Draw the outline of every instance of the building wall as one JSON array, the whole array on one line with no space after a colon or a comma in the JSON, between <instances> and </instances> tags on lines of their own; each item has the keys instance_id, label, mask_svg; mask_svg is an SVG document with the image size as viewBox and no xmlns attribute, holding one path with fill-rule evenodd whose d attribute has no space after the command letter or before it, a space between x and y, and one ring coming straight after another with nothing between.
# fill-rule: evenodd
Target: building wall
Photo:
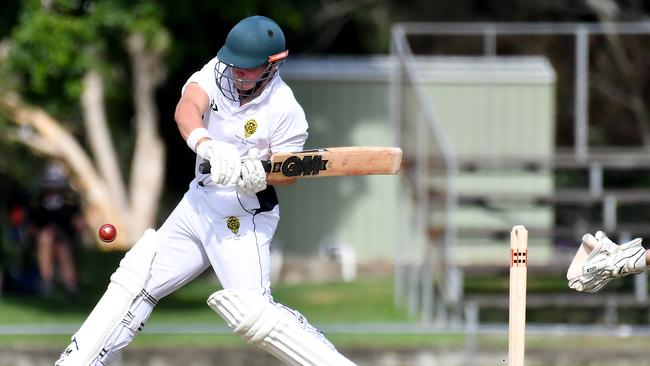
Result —
<instances>
[{"instance_id":1,"label":"building wall","mask_svg":"<svg viewBox=\"0 0 650 366\"><path fill-rule=\"evenodd\" d=\"M335 177L303 180L292 186L279 188L282 215L277 237L286 253L301 254L312 254L318 252L319 248L329 243L340 243L353 247L359 260L389 259L393 257L393 246L396 229L393 222L399 181L398 176L361 176L357 177ZM309 138L305 148L315 148L339 146L395 146L388 108L388 85L386 81L323 80L298 80L285 77L305 111L310 125Z\"/></svg>"},{"instance_id":2,"label":"building wall","mask_svg":"<svg viewBox=\"0 0 650 366\"><path fill-rule=\"evenodd\" d=\"M421 81L439 121L458 159L465 161L501 161L502 168L460 170L456 188L460 196L494 197L488 207L483 205L461 204L454 217L459 229L459 237L453 252L454 261L459 264L493 263L508 257L502 255L504 240L494 237L495 232L506 235L514 225L522 224L537 232L551 232L554 225L554 209L550 206L541 206L525 202L527 197L551 196L554 191L554 178L551 169L527 170L515 165L508 167L504 162L522 160L553 163L555 147L555 73L548 61L538 57L494 58L465 57L461 58L436 58L429 61ZM530 244L536 253L535 259L542 262L551 258L553 241L551 236L530 235ZM462 233L467 230L485 233L484 237L463 237ZM442 213L436 210L431 218L435 226L442 222ZM500 203L499 197L511 203ZM482 252L480 256L476 255L478 249Z\"/></svg>"},{"instance_id":3,"label":"building wall","mask_svg":"<svg viewBox=\"0 0 650 366\"><path fill-rule=\"evenodd\" d=\"M418 60L417 67L424 89L453 149L459 156L492 158L509 157L552 158L554 147L554 72L544 59L500 59L488 64L476 58L438 58ZM293 186L279 188L282 215L277 238L285 253L292 255L309 255L317 253L322 245L332 241L354 247L359 260L393 259L396 253L412 250L407 233L413 226L398 207L403 202L411 200L402 188L404 178L391 176L365 176L303 180ZM310 126L310 135L306 148L371 145L394 146L397 140L392 116L391 71L395 67L390 58L356 58L294 59L283 66L282 77L292 87L297 98L305 110ZM458 190L469 194L478 190L498 193L520 191L535 194L553 192L552 173L506 172L487 174L464 172L458 178ZM462 208L456 213L459 225L505 228L517 220L537 226L550 227L553 223L552 211L513 211L500 217L492 212L474 208ZM416 134L422 131L416 127L406 128ZM405 138L402 143L410 144L414 139ZM414 118L415 123L425 123L419 118ZM437 221L433 211L430 219Z\"/></svg>"}]
</instances>

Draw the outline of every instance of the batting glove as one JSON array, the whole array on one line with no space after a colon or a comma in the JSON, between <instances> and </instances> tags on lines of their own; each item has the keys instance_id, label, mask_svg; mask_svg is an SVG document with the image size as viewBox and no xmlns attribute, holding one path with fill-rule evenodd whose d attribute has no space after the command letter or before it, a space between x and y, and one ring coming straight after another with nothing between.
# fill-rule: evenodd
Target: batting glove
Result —
<instances>
[{"instance_id":1,"label":"batting glove","mask_svg":"<svg viewBox=\"0 0 650 366\"><path fill-rule=\"evenodd\" d=\"M238 151L234 146L223 142L212 140L207 140L199 144L197 151L198 156L209 161L211 166L211 175L213 182L220 186L235 186L240 175L241 167L241 159Z\"/></svg>"},{"instance_id":2,"label":"batting glove","mask_svg":"<svg viewBox=\"0 0 650 366\"><path fill-rule=\"evenodd\" d=\"M266 173L260 159L262 155L259 149L253 148L249 150L247 158L245 158L241 164L241 176L237 183L239 193L245 195L252 195L267 188L266 177Z\"/></svg>"}]
</instances>

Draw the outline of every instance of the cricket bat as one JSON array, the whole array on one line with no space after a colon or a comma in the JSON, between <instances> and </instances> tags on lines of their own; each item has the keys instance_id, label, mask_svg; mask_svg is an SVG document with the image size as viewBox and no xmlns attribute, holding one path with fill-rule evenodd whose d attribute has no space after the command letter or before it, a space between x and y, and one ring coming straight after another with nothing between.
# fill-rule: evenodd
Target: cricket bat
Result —
<instances>
[{"instance_id":1,"label":"cricket bat","mask_svg":"<svg viewBox=\"0 0 650 366\"><path fill-rule=\"evenodd\" d=\"M286 152L272 154L270 160L262 162L267 173L267 184L280 184L293 181L294 179L339 176L382 175L393 175L398 173L401 164L402 150L396 147L378 147L359 146L355 147L337 147L313 149L290 153ZM199 171L203 174L210 174L210 165L207 160L199 165Z\"/></svg>"}]
</instances>

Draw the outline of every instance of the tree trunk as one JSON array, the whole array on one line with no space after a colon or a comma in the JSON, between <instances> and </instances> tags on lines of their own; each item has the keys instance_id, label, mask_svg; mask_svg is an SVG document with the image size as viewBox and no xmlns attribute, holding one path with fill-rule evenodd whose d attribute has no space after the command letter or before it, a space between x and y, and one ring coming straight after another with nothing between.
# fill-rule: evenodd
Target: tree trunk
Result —
<instances>
[{"instance_id":1,"label":"tree trunk","mask_svg":"<svg viewBox=\"0 0 650 366\"><path fill-rule=\"evenodd\" d=\"M139 34L132 34L127 40L127 47L132 62L136 137L130 177L130 191L131 215L135 220L131 221L132 230L142 232L155 221L159 201L163 187L165 167L164 168L165 150L158 132L158 114L155 102L155 87L161 82L162 58L163 54L162 50L146 49L143 37Z\"/></svg>"},{"instance_id":2,"label":"tree trunk","mask_svg":"<svg viewBox=\"0 0 650 366\"><path fill-rule=\"evenodd\" d=\"M135 114L135 145L129 186L125 187L114 146L111 140L106 114L106 104L104 98L104 82L98 70L90 70L85 74L81 102L86 136L94 161L69 131L64 128L61 123L41 109L25 105L16 94L0 94L0 108L6 111L12 121L31 133L18 133L15 138L37 153L59 161L70 169L70 181L82 197L84 214L90 227L96 229L106 222L116 226L118 234L112 245L101 245L101 249L129 249L146 229L156 224L156 215L163 186L165 149L158 133L158 117L155 102L155 87L161 82L163 73L162 61L167 39L162 33L149 48L140 34L131 34L127 40L128 51L131 57L134 79L133 83Z\"/></svg>"}]
</instances>

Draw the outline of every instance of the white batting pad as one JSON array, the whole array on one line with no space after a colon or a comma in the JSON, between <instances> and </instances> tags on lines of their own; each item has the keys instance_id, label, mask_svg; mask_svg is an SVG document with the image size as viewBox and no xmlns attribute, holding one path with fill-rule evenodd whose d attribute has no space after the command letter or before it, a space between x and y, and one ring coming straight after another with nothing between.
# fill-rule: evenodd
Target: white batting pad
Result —
<instances>
[{"instance_id":1,"label":"white batting pad","mask_svg":"<svg viewBox=\"0 0 650 366\"><path fill-rule=\"evenodd\" d=\"M156 250L156 230L148 229L133 247L129 250L121 261L119 267L111 276L111 281L106 291L86 320L72 338L70 345L64 350L55 366L86 366L95 360L99 354L105 352L103 348L107 339L124 318L132 302L144 287Z\"/></svg>"},{"instance_id":2,"label":"white batting pad","mask_svg":"<svg viewBox=\"0 0 650 366\"><path fill-rule=\"evenodd\" d=\"M296 319L284 313L268 299L262 296L241 291L229 290L221 290L211 295L207 301L208 305L223 318L231 329L248 343L256 346L270 353L287 364L293 366L354 366L356 365L313 334L304 329Z\"/></svg>"}]
</instances>

